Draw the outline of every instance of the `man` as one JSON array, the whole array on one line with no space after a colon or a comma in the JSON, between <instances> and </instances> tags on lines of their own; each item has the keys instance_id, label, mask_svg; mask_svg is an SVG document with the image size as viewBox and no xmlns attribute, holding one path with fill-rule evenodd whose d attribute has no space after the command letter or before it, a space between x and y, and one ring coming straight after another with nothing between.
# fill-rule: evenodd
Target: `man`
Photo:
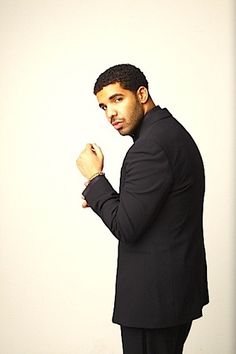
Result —
<instances>
[{"instance_id":1,"label":"man","mask_svg":"<svg viewBox=\"0 0 236 354\"><path fill-rule=\"evenodd\" d=\"M95 144L87 144L77 160L78 169L88 181L83 194L84 198L83 207L89 206L101 219L119 241L115 304L113 318L114 323L120 324L124 354L181 354L193 320L202 316L202 308L208 301L207 277L202 222L204 191L204 168L198 148L189 134L168 110L155 105L150 95L146 78L138 68L129 64L121 64L108 69L98 77L94 89L99 105L104 111L107 119L121 135L130 135L134 142L125 157L121 171L119 194L115 191L103 173L103 155L101 149Z\"/></svg>"}]
</instances>

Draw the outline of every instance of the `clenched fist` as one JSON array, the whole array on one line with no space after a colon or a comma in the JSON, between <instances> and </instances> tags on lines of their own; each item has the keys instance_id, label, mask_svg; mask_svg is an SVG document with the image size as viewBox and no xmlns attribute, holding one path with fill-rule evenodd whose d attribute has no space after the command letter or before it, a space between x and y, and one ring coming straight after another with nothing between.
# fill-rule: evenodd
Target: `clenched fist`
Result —
<instances>
[{"instance_id":1,"label":"clenched fist","mask_svg":"<svg viewBox=\"0 0 236 354\"><path fill-rule=\"evenodd\" d=\"M76 161L77 166L83 176L89 180L89 179L97 173L102 171L103 169L104 161L104 157L102 152L100 148L95 144L86 144L85 148L82 151Z\"/></svg>"}]
</instances>

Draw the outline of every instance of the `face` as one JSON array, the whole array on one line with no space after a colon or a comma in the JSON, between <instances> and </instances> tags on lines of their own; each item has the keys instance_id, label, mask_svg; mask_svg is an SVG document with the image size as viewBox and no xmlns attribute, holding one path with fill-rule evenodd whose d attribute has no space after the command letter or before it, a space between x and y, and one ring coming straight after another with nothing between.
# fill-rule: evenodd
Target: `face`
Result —
<instances>
[{"instance_id":1,"label":"face","mask_svg":"<svg viewBox=\"0 0 236 354\"><path fill-rule=\"evenodd\" d=\"M122 88L121 83L116 83L105 86L102 90L98 92L96 96L99 102L99 106L103 109L108 120L118 132L122 135L127 135L132 133L138 125L142 119L144 115L143 100L142 89L147 90L143 87L139 88L136 93L129 90Z\"/></svg>"}]
</instances>

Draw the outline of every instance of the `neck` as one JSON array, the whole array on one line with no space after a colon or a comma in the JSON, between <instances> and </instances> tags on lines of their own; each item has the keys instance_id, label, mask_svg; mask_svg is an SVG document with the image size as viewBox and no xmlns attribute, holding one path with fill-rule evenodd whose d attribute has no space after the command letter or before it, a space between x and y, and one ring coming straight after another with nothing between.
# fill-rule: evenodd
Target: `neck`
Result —
<instances>
[{"instance_id":1,"label":"neck","mask_svg":"<svg viewBox=\"0 0 236 354\"><path fill-rule=\"evenodd\" d=\"M156 106L151 97L149 97L148 101L143 105L144 111L144 115L146 115L150 110Z\"/></svg>"}]
</instances>

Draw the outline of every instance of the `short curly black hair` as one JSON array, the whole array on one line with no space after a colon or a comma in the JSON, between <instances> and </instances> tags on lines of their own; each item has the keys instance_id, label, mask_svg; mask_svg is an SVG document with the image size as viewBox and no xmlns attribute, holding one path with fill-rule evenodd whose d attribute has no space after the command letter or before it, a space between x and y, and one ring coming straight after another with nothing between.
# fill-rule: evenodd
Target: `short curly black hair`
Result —
<instances>
[{"instance_id":1,"label":"short curly black hair","mask_svg":"<svg viewBox=\"0 0 236 354\"><path fill-rule=\"evenodd\" d=\"M99 75L94 86L94 91L93 91L95 95L100 91L106 86L110 84L119 83L123 88L131 91L136 92L140 86L145 86L148 90L148 82L145 76L141 70L133 65L129 64L119 64L109 68Z\"/></svg>"}]
</instances>

